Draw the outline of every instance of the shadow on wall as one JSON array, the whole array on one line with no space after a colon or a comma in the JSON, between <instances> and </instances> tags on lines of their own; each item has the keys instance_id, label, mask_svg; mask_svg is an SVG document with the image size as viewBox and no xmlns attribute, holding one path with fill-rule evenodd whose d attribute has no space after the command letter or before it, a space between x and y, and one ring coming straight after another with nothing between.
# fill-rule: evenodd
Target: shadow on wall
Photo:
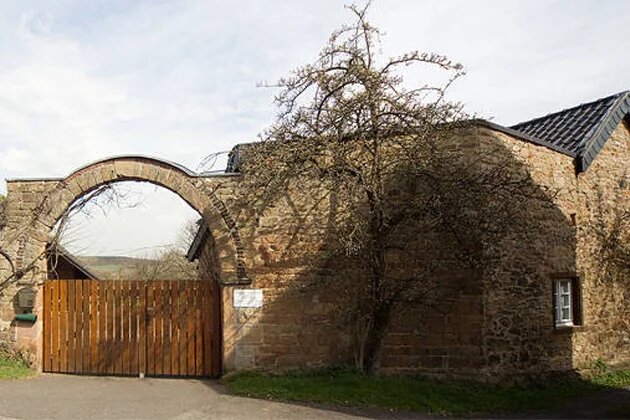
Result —
<instances>
[{"instance_id":1,"label":"shadow on wall","mask_svg":"<svg viewBox=\"0 0 630 420\"><path fill-rule=\"evenodd\" d=\"M421 372L462 375L505 375L570 369L572 365L572 331L558 332L554 327L552 275L562 273L575 273L575 229L570 219L554 204L555 192L533 182L526 168L500 140L484 131L474 129L441 146L436 158L427 162L422 175L399 165L387 179L385 210L388 227L381 238L384 249L384 276L376 298L368 259L376 257L363 233L370 213L365 203L347 203L345 190L327 191L314 184L288 186L281 198L268 204L263 212L240 215L241 232L251 263L252 287L264 290L264 308L232 308L231 288L224 288L225 369L253 368L271 370L318 367L338 363L360 364L371 350L376 354L376 368L381 372ZM386 322L379 342L370 339L369 331L375 323ZM385 313L373 314L378 300L387 300Z\"/></svg>"}]
</instances>

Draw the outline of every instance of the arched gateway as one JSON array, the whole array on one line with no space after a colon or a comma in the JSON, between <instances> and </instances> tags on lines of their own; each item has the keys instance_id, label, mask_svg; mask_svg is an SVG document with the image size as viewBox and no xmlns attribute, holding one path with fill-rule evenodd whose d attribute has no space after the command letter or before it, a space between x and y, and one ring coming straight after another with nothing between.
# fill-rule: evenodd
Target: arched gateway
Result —
<instances>
[{"instance_id":1,"label":"arched gateway","mask_svg":"<svg viewBox=\"0 0 630 420\"><path fill-rule=\"evenodd\" d=\"M235 196L236 176L228 174L197 174L179 165L163 160L139 156L122 156L101 160L83 167L62 179L8 180L9 198L21 196L20 210L30 210L30 216L20 218L28 224L12 228L17 244L13 269L38 284L42 284L45 260L41 259L53 228L75 201L102 186L122 181L148 182L171 190L183 199L203 217L213 238L212 244L218 265L213 271L212 285L195 282L159 282L153 285L130 282L107 282L92 280L47 282L39 293L41 315L36 330L42 331L43 340L34 340L42 361L42 370L90 373L137 373L194 376L219 375L221 370L221 311L220 284L247 283L246 267L238 227L225 205ZM129 371L116 367L118 352L124 355ZM158 348L157 340L164 344L166 348ZM172 353L177 346L178 355ZM134 368L134 360L140 364Z\"/></svg>"}]
</instances>

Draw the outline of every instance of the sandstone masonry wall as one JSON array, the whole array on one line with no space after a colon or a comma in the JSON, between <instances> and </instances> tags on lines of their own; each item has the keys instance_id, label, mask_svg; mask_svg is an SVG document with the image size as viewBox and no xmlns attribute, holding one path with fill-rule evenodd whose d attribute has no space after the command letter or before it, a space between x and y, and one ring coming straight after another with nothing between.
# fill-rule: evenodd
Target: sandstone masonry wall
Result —
<instances>
[{"instance_id":1,"label":"sandstone masonry wall","mask_svg":"<svg viewBox=\"0 0 630 420\"><path fill-rule=\"evenodd\" d=\"M517 159L530 174L532 182L548 193L549 203L517 201L527 211L526 235L509 234L499 243L489 245L498 261L480 273L455 270L445 262L435 276L446 290L435 308L396 308L385 342L380 368L382 372L418 372L497 376L569 369L589 364L597 357L615 361L630 359L629 287L600 266L599 249L593 230L595 209L603 205L609 216L621 206L630 206L628 171L630 164L630 132L627 125L621 125L587 171L576 176L572 158L486 128L479 128L469 146L471 159L478 159L488 147L499 145L506 150L505 159ZM171 188L201 213L209 224L212 235L200 257L201 275L220 286L224 370L251 368L278 370L354 362L348 316L354 298L343 285L347 281L361 281L358 267L327 252L326 245L335 228L335 203L308 187L296 188L264 213L240 207L239 177L194 178L169 165L130 158L114 162L108 160L76 173L64 180L10 181L6 207L6 224L0 231L0 244L20 267L42 255L46 239L57 216L78 197L100 184L128 180L142 180ZM34 326L13 322L15 291L23 285L40 285L46 273L44 258L39 259L36 270L0 293L0 338L31 349L37 362L41 359L41 316ZM554 327L552 308L552 278L557 275L579 275L583 284L584 326L559 332ZM441 243L439 236L409 231L399 239L413 246L415 265L448 260L450 244ZM264 305L260 308L234 308L233 291L244 288L262 289ZM0 276L7 277L11 267L0 257ZM39 299L35 311L41 315L41 303ZM398 260L392 255L390 262L396 265Z\"/></svg>"},{"instance_id":2,"label":"sandstone masonry wall","mask_svg":"<svg viewBox=\"0 0 630 420\"><path fill-rule=\"evenodd\" d=\"M582 279L584 306L584 327L573 335L573 362L575 366L585 366L600 358L609 362L627 362L630 358L630 281L627 271L620 271L619 267L609 264L602 258L601 250L602 244L598 238L598 223L602 221L607 228L621 212L630 210L630 127L626 121L618 126L586 172L579 174L577 182L577 202L579 209L577 216L577 250L578 272Z\"/></svg>"}]
</instances>

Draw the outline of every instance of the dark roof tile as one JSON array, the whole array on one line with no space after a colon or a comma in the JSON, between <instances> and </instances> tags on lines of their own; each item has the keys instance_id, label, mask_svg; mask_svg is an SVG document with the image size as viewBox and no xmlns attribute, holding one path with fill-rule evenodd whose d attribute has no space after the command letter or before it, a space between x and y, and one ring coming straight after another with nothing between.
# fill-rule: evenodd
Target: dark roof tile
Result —
<instances>
[{"instance_id":1,"label":"dark roof tile","mask_svg":"<svg viewBox=\"0 0 630 420\"><path fill-rule=\"evenodd\" d=\"M630 111L630 91L625 91L598 100L567 109L515 125L510 128L545 143L577 156L578 160L578 170L582 171L586 169L616 127Z\"/></svg>"}]
</instances>

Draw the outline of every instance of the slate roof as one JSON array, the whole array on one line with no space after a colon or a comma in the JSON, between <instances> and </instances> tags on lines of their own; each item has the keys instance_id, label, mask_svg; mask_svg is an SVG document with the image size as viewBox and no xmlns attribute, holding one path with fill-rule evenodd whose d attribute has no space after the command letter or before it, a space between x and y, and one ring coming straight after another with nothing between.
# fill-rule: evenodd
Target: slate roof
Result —
<instances>
[{"instance_id":1,"label":"slate roof","mask_svg":"<svg viewBox=\"0 0 630 420\"><path fill-rule=\"evenodd\" d=\"M586 170L619 123L630 113L630 91L624 91L592 102L586 103L512 126L511 129L544 143L555 150L562 151L569 155L576 157L576 168L579 173Z\"/></svg>"}]
</instances>

